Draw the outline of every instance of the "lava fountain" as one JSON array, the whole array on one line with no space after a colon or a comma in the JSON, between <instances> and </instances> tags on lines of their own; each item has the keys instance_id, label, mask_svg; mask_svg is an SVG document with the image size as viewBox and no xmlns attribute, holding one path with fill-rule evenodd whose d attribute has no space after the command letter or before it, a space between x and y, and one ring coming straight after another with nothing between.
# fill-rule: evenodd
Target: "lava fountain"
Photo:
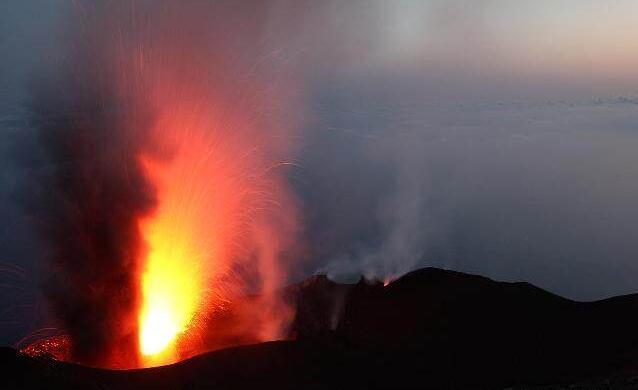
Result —
<instances>
[{"instance_id":1,"label":"lava fountain","mask_svg":"<svg viewBox=\"0 0 638 390\"><path fill-rule=\"evenodd\" d=\"M98 366L125 368L169 363L210 349L203 331L223 332L205 325L209 314L233 299L248 294L262 296L239 333L233 335L236 344L246 340L270 340L279 338L291 314L273 291L285 278L285 256L295 244L296 218L295 203L283 174L290 159L291 133L296 117L290 107L290 73L270 55L272 49L259 38L268 27L267 20L247 15L268 15L256 5L239 5L232 1L198 2L162 1L79 5L80 25L64 65L72 73L60 83L50 86L43 104L43 116L55 111L69 113L62 121L47 119L42 131L45 148L52 151L65 169L53 174L49 182L55 183L56 196L45 201L59 211L50 214L50 227L67 220L64 230L46 229L45 234L60 252L54 259L50 298L57 320L68 329L72 360ZM56 144L47 143L52 127L56 132ZM57 104L59 90L68 98Z\"/></svg>"},{"instance_id":2,"label":"lava fountain","mask_svg":"<svg viewBox=\"0 0 638 390\"><path fill-rule=\"evenodd\" d=\"M201 267L211 253L204 241L198 241L201 236L201 222L197 218L197 205L191 205L191 210L181 202L193 202L192 196L202 196L191 192L188 181L187 172L181 172L180 168L186 168L192 161L180 151L176 157L177 161L163 170L147 162L148 171L158 184L159 198L159 208L156 214L141 223L142 233L149 247L141 279L142 304L139 320L139 332L140 352L147 361L162 361L175 359L174 343L178 335L185 332L196 312L202 305L204 284Z\"/></svg>"},{"instance_id":3,"label":"lava fountain","mask_svg":"<svg viewBox=\"0 0 638 390\"><path fill-rule=\"evenodd\" d=\"M279 337L289 316L282 304L270 293L285 276L280 254L290 246L295 224L294 202L282 174L286 164L291 116L282 111L283 84L271 85L273 73L255 67L256 58L233 55L232 59L219 56L218 52L233 53L249 48L260 53L248 31L242 31L237 41L219 40L219 30L211 33L208 19L189 14L189 27L164 12L164 25L181 25L184 35L164 30L154 33L162 37L160 46L151 45L144 63L145 85L149 86L148 98L156 116L148 135L155 147L152 153L141 153L139 159L148 180L155 186L157 206L153 213L139 219L139 228L147 249L140 261L141 306L139 313L139 346L144 366L171 362L184 357L180 344L198 337L201 326L194 319L204 320L209 311L238 295L259 292L265 297L250 326L265 340ZM232 24L225 19L217 28L226 28ZM204 7L204 15L214 14L213 10Z\"/></svg>"},{"instance_id":4,"label":"lava fountain","mask_svg":"<svg viewBox=\"0 0 638 390\"><path fill-rule=\"evenodd\" d=\"M189 336L196 314L204 313L221 301L230 299L233 293L249 292L247 281L232 276L234 272L251 272L257 274L259 291L264 293L273 288L272 279L281 280L280 265L270 257L280 251L277 237L265 242L260 238L291 226L290 200L284 190L283 180L277 174L285 164L266 156L267 140L251 120L245 120L243 111L227 108L215 113L210 107L212 96L203 94L196 86L193 99L185 99L189 103L172 102L166 112L161 112L151 134L170 149L169 156L160 159L142 155L142 164L149 179L156 186L157 206L155 212L140 220L140 229L148 248L142 261L141 283L142 303L139 316L139 342L144 364L151 365L173 361L180 357L176 345L179 338ZM255 325L266 320L255 313ZM263 339L276 337L275 331ZM182 85L180 96L187 94ZM285 318L282 312L274 314ZM163 96L172 96L164 91Z\"/></svg>"}]
</instances>

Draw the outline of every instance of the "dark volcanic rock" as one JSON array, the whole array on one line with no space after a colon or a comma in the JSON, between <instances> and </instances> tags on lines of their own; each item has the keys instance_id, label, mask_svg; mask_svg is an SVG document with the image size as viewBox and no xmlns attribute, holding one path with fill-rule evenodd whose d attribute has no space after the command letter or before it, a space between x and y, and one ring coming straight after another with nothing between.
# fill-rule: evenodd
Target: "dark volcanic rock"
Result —
<instances>
[{"instance_id":1,"label":"dark volcanic rock","mask_svg":"<svg viewBox=\"0 0 638 390\"><path fill-rule=\"evenodd\" d=\"M590 303L575 302L552 294L526 283L500 283L479 276L429 268L410 273L388 285L362 280L354 285L337 284L320 275L282 290L288 300L297 306L297 314L290 330L295 340L259 344L216 351L170 366L143 370L113 371L92 369L46 359L32 359L5 348L0 354L1 364L9 369L0 388L33 388L57 386L87 388L180 388L259 389L450 388L496 388L577 383L583 388L594 387L606 382L608 388L624 388L636 383L638 356L638 296L631 295Z\"/></svg>"},{"instance_id":2,"label":"dark volcanic rock","mask_svg":"<svg viewBox=\"0 0 638 390\"><path fill-rule=\"evenodd\" d=\"M342 320L346 302L353 287L352 285L335 283L323 275L316 275L296 285L291 286L283 293L287 295L287 299L295 308L295 317L291 327L291 338L309 338L324 337L335 331Z\"/></svg>"}]
</instances>

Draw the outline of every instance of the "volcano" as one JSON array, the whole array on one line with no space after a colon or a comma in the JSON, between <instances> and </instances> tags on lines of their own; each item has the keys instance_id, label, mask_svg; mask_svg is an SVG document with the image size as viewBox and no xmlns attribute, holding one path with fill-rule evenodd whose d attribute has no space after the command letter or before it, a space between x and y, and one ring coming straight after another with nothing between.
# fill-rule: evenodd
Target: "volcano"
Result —
<instances>
[{"instance_id":1,"label":"volcano","mask_svg":"<svg viewBox=\"0 0 638 390\"><path fill-rule=\"evenodd\" d=\"M499 388L538 385L580 384L583 388L601 386L624 388L635 385L638 374L638 295L629 295L593 302L577 302L557 296L527 283L503 283L479 276L432 268L426 268L409 273L385 286L380 282L361 279L357 284L338 284L323 276L316 276L278 291L284 298L294 303L297 309L287 340L224 348L171 365L138 370L104 370L68 363L44 356L34 358L8 348L3 349L0 359L5 370L2 388L38 388L46 386L93 388L219 388L245 389L257 387L266 389L403 388ZM247 297L233 303L211 324L212 328L231 324L257 297ZM208 342L217 346L232 345L232 332L210 335Z\"/></svg>"}]
</instances>

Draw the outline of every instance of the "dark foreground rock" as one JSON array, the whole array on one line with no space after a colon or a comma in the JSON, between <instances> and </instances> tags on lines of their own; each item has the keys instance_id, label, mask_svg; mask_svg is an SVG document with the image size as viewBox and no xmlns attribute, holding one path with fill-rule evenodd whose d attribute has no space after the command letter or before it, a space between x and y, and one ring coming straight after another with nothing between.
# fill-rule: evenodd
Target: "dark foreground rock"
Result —
<instances>
[{"instance_id":1,"label":"dark foreground rock","mask_svg":"<svg viewBox=\"0 0 638 390\"><path fill-rule=\"evenodd\" d=\"M388 285L363 281L353 285L338 284L322 277L316 277L282 291L298 308L291 330L296 339L230 348L209 353L170 366L140 370L114 371L94 369L44 358L33 359L6 348L0 351L0 364L6 369L0 381L0 388L41 388L46 387L114 389L127 388L310 389L421 388L636 388L638 371L638 296L631 295L590 303L576 302L559 297L526 283L504 283L473 275L428 268L410 273Z\"/></svg>"}]
</instances>

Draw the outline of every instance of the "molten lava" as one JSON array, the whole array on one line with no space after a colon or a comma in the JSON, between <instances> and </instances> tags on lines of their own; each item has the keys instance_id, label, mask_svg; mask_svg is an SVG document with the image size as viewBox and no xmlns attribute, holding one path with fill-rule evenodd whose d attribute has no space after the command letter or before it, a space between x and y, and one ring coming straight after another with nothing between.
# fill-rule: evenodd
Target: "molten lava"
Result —
<instances>
[{"instance_id":1,"label":"molten lava","mask_svg":"<svg viewBox=\"0 0 638 390\"><path fill-rule=\"evenodd\" d=\"M197 259L202 255L197 253L196 247L189 242L188 231L179 229L183 224L179 215L172 214L168 211L161 210L159 214L144 226L144 235L150 248L145 270L142 276L142 289L143 303L139 320L140 334L140 351L144 357L152 356L154 361L160 360L169 361L174 359L174 352L170 348L177 335L186 330L202 298Z\"/></svg>"},{"instance_id":2,"label":"molten lava","mask_svg":"<svg viewBox=\"0 0 638 390\"><path fill-rule=\"evenodd\" d=\"M142 222L141 230L148 247L144 270L141 278L142 304L139 320L139 336L140 350L146 366L171 362L177 359L175 347L176 338L187 330L192 319L204 303L203 273L211 273L212 252L208 246L211 241L203 236L206 230L214 233L214 227L210 225L207 202L202 197L206 195L203 191L207 185L206 176L198 176L197 159L201 160L205 146L196 140L187 138L189 148L181 147L169 162L145 162L148 174L156 184L158 193L158 208L155 214ZM202 269L204 263L208 269Z\"/></svg>"}]
</instances>

